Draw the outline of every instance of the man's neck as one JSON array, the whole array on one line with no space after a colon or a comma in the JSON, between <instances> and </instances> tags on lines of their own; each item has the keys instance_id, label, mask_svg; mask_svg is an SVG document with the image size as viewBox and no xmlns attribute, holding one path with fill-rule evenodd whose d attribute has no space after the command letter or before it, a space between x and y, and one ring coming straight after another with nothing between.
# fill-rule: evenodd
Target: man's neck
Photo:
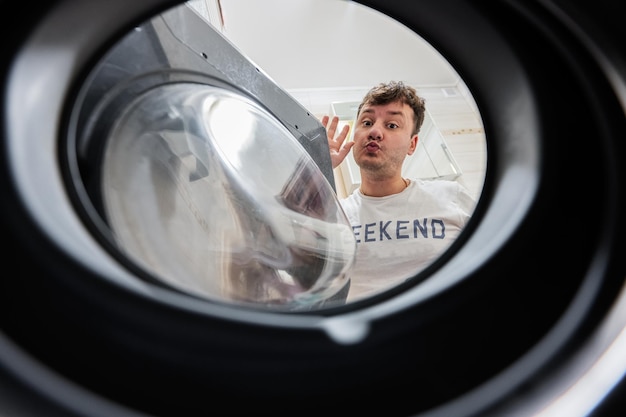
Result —
<instances>
[{"instance_id":1,"label":"man's neck","mask_svg":"<svg viewBox=\"0 0 626 417\"><path fill-rule=\"evenodd\" d=\"M362 182L360 188L361 193L367 196L376 197L382 197L399 193L405 190L411 182L399 175L392 178L381 180L371 180L362 177Z\"/></svg>"}]
</instances>

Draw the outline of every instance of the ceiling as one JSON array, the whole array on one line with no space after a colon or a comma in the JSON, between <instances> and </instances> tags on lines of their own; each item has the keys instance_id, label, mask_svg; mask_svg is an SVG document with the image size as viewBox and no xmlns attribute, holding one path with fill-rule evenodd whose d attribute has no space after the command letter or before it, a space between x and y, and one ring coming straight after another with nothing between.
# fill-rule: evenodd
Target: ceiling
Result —
<instances>
[{"instance_id":1,"label":"ceiling","mask_svg":"<svg viewBox=\"0 0 626 417\"><path fill-rule=\"evenodd\" d=\"M390 17L356 2L343 0L216 0L215 4L221 6L223 22L223 34L279 85L297 98L308 100L306 104L313 113L319 105L322 112L327 111L329 102L359 100L368 88L383 81L400 80L417 87L458 86L460 77L449 64L432 46L414 32Z\"/></svg>"}]
</instances>

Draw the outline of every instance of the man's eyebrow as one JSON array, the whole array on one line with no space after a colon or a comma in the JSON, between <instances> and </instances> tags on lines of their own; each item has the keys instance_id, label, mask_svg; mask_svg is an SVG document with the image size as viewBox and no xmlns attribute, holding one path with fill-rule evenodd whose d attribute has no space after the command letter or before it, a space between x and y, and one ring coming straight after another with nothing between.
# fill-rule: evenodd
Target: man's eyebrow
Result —
<instances>
[{"instance_id":1,"label":"man's eyebrow","mask_svg":"<svg viewBox=\"0 0 626 417\"><path fill-rule=\"evenodd\" d=\"M399 110L388 110L390 111L386 111L384 116L387 118L396 118L404 121L405 117L405 115L403 111Z\"/></svg>"},{"instance_id":2,"label":"man's eyebrow","mask_svg":"<svg viewBox=\"0 0 626 417\"><path fill-rule=\"evenodd\" d=\"M397 115L404 116L404 113L400 110L391 110L386 112L386 115L397 116ZM370 113L374 113L374 109L370 108L365 108L361 110L360 114Z\"/></svg>"}]
</instances>

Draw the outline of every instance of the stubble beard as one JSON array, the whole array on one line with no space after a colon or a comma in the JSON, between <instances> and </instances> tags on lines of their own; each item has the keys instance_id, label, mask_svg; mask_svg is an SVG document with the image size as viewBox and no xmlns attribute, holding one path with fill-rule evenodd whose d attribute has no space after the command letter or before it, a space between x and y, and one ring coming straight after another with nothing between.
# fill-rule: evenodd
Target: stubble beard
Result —
<instances>
[{"instance_id":1,"label":"stubble beard","mask_svg":"<svg viewBox=\"0 0 626 417\"><path fill-rule=\"evenodd\" d=\"M365 156L366 157L359 158L359 160L355 160L361 171L365 172L373 179L385 179L396 175L397 165L398 167L398 161L382 160L379 158L373 158ZM403 159L400 163L400 170L402 165Z\"/></svg>"}]
</instances>

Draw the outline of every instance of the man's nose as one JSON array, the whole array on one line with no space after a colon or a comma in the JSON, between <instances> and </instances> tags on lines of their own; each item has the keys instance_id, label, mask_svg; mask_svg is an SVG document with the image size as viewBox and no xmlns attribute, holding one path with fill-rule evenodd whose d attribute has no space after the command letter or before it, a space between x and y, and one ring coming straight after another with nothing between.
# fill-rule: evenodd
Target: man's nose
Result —
<instances>
[{"instance_id":1,"label":"man's nose","mask_svg":"<svg viewBox=\"0 0 626 417\"><path fill-rule=\"evenodd\" d=\"M373 140L381 140L382 138L382 131L379 126L378 127L375 123L374 125L372 125L369 132L368 137L369 138Z\"/></svg>"}]
</instances>

